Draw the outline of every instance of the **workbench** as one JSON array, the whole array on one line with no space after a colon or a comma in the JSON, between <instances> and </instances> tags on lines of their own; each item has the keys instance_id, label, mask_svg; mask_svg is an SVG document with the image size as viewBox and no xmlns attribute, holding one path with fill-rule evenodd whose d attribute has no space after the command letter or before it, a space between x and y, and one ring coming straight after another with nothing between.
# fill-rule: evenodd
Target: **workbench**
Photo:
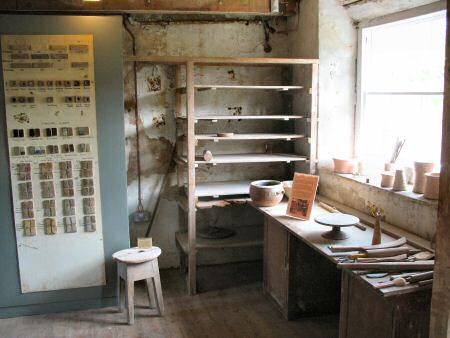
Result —
<instances>
[{"instance_id":1,"label":"workbench","mask_svg":"<svg viewBox=\"0 0 450 338\"><path fill-rule=\"evenodd\" d=\"M344 240L330 240L322 237L323 232L330 231L330 227L318 224L314 220L315 216L329 212L314 203L310 221L297 220L286 215L287 201L285 200L277 206L256 208L264 214L264 264L263 289L265 294L282 313L286 319L294 319L303 315L333 313L340 313L340 338L421 337L427 337L428 333L431 296L431 285L420 287L416 284L400 287L391 287L383 289L375 289L372 285L389 280L389 276L372 280L351 270L342 271L337 268L338 258L329 250L328 245L371 245L373 229L368 226L366 232L353 226L342 229L350 236ZM383 232L382 243L398 239Z\"/></svg>"}]
</instances>

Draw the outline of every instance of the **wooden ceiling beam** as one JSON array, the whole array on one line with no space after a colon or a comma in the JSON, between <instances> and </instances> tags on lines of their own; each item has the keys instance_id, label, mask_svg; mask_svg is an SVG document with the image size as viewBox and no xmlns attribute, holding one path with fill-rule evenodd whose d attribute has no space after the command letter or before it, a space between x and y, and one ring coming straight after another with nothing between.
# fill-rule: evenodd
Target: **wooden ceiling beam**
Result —
<instances>
[{"instance_id":1,"label":"wooden ceiling beam","mask_svg":"<svg viewBox=\"0 0 450 338\"><path fill-rule=\"evenodd\" d=\"M218 14L223 13L266 15L280 14L276 10L279 4L282 4L281 9L286 8L291 11L296 0L281 1L277 0L187 0L183 1L175 0L141 0L137 1L121 0L107 0L95 1L73 0L2 0L0 3L0 10L34 11L43 12L84 12L97 13L101 12L134 13L206 13Z\"/></svg>"}]
</instances>

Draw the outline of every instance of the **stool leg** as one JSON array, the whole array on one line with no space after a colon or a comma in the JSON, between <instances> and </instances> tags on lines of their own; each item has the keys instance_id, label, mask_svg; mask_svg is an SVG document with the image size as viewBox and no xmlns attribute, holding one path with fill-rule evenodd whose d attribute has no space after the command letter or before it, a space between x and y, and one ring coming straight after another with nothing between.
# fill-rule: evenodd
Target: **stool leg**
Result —
<instances>
[{"instance_id":1,"label":"stool leg","mask_svg":"<svg viewBox=\"0 0 450 338\"><path fill-rule=\"evenodd\" d=\"M126 300L127 310L128 320L128 324L134 324L134 281L127 280L127 287Z\"/></svg>"},{"instance_id":2,"label":"stool leg","mask_svg":"<svg viewBox=\"0 0 450 338\"><path fill-rule=\"evenodd\" d=\"M161 317L164 313L164 305L162 291L160 279L159 269L157 260L155 259L153 263L155 275L153 279L154 284L154 288L156 299L156 303L157 309Z\"/></svg>"},{"instance_id":3,"label":"stool leg","mask_svg":"<svg viewBox=\"0 0 450 338\"><path fill-rule=\"evenodd\" d=\"M147 279L146 280L147 288L147 292L149 300L149 306L151 309L155 308L156 304L155 298L155 294L154 283L153 278L149 278Z\"/></svg>"},{"instance_id":4,"label":"stool leg","mask_svg":"<svg viewBox=\"0 0 450 338\"><path fill-rule=\"evenodd\" d=\"M121 278L119 274L119 271L117 271L117 278L116 295L118 303L118 312L122 312L122 305L121 288Z\"/></svg>"}]
</instances>

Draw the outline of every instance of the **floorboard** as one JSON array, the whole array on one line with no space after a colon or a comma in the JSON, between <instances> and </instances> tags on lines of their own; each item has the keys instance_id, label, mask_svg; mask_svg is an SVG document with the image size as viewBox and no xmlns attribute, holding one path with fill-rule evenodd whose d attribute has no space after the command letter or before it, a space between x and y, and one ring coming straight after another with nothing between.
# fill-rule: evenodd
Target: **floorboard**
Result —
<instances>
[{"instance_id":1,"label":"floorboard","mask_svg":"<svg viewBox=\"0 0 450 338\"><path fill-rule=\"evenodd\" d=\"M108 308L93 310L13 318L0 320L0 337L94 337L98 338L121 337L141 337L162 338L183 337L194 338L201 337L216 338L246 337L303 338L332 338L338 336L338 316L309 317L289 322L283 319L271 303L263 297L261 283L241 286L229 289L202 293L192 297L186 294L184 280L177 270L168 270L161 273L166 312L163 318L150 316L151 310L147 308L148 301L142 284L136 284L136 295L135 324L131 326L126 325L126 313L117 313L116 308Z\"/></svg>"}]
</instances>

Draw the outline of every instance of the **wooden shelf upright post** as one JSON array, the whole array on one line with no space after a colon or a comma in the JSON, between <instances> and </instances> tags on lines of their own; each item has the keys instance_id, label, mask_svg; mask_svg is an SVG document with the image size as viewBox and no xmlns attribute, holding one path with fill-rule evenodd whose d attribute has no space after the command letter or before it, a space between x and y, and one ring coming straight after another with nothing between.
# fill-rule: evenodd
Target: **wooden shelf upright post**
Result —
<instances>
[{"instance_id":1,"label":"wooden shelf upright post","mask_svg":"<svg viewBox=\"0 0 450 338\"><path fill-rule=\"evenodd\" d=\"M187 136L187 172L188 202L187 220L188 228L188 246L189 250L188 257L188 272L187 285L189 294L193 295L197 293L196 278L197 263L196 234L196 223L195 190L195 125L194 80L194 64L192 61L188 61L186 65L186 94Z\"/></svg>"}]
</instances>

